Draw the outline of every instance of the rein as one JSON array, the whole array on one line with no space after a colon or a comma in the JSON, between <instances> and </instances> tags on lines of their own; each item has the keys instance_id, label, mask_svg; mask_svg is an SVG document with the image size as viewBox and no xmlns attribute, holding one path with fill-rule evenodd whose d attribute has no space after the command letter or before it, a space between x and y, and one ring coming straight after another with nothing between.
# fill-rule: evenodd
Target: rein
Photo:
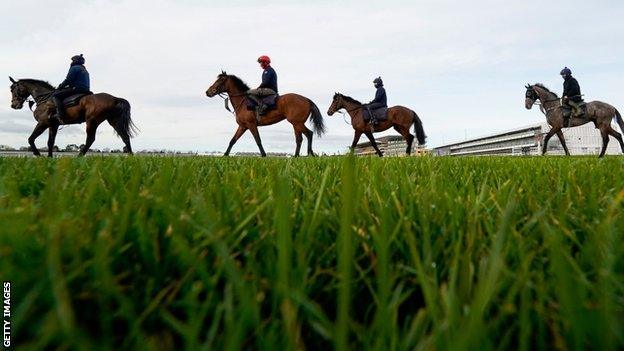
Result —
<instances>
[{"instance_id":1,"label":"rein","mask_svg":"<svg viewBox=\"0 0 624 351\"><path fill-rule=\"evenodd\" d=\"M229 107L230 97L235 97L247 95L243 93L239 94L233 94L228 96L228 93L218 93L218 96L221 97L224 101L225 109L233 115L236 116L236 112L239 107L243 104L245 100L244 99L236 106L232 105L234 109L234 111L232 111Z\"/></svg>"},{"instance_id":2,"label":"rein","mask_svg":"<svg viewBox=\"0 0 624 351\"><path fill-rule=\"evenodd\" d=\"M540 102L539 104L535 103L540 106L540 109L544 115L546 115L550 112L560 107L560 105L555 106L550 108L545 108L543 105L543 104L551 102L560 101L560 98L554 98L556 99L551 99L543 101L539 100Z\"/></svg>"},{"instance_id":3,"label":"rein","mask_svg":"<svg viewBox=\"0 0 624 351\"><path fill-rule=\"evenodd\" d=\"M346 124L352 126L352 123L348 122L346 118L346 115L347 113L340 111L336 111L341 114L343 118L343 120L345 123Z\"/></svg>"}]
</instances>

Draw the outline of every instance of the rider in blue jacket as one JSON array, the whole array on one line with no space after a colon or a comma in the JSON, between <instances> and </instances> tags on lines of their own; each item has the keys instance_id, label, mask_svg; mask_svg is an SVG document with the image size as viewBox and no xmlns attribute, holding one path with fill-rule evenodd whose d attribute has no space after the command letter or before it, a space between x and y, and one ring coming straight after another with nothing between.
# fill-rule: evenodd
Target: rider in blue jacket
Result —
<instances>
[{"instance_id":1,"label":"rider in blue jacket","mask_svg":"<svg viewBox=\"0 0 624 351\"><path fill-rule=\"evenodd\" d=\"M372 112L373 110L385 107L387 107L387 99L386 92L383 86L383 82L380 76L373 81L374 85L377 90L376 91L375 98L367 104L365 105L371 117L371 123L375 125L379 123L374 116Z\"/></svg>"},{"instance_id":2,"label":"rider in blue jacket","mask_svg":"<svg viewBox=\"0 0 624 351\"><path fill-rule=\"evenodd\" d=\"M50 118L60 123L61 123L63 108L63 99L75 94L84 93L90 93L90 79L89 74L84 65L85 64L85 60L82 54L71 57L72 62L66 78L58 87L51 97L55 105L56 111Z\"/></svg>"},{"instance_id":3,"label":"rider in blue jacket","mask_svg":"<svg viewBox=\"0 0 624 351\"><path fill-rule=\"evenodd\" d=\"M261 55L257 61L263 70L261 85L255 89L250 89L247 93L248 97L254 100L259 105L258 114L261 116L265 114L267 110L267 106L262 103L262 98L272 95L276 95L278 93L277 78L277 74L271 65L271 61L269 57L265 55Z\"/></svg>"}]
</instances>

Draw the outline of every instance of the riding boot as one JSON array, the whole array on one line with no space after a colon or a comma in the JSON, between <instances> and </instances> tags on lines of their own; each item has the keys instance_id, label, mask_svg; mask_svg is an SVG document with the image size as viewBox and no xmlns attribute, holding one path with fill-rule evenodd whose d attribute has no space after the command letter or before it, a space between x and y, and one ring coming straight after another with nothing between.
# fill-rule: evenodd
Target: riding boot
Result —
<instances>
[{"instance_id":1,"label":"riding boot","mask_svg":"<svg viewBox=\"0 0 624 351\"><path fill-rule=\"evenodd\" d=\"M60 98L53 95L52 100L54 102L55 108L55 113L50 116L49 119L56 122L60 124L63 124L62 117L62 102Z\"/></svg>"},{"instance_id":2,"label":"riding boot","mask_svg":"<svg viewBox=\"0 0 624 351\"><path fill-rule=\"evenodd\" d=\"M366 105L365 106L370 118L369 123L369 124L373 125L375 120L374 116L371 109L370 110L370 106Z\"/></svg>"},{"instance_id":3,"label":"riding boot","mask_svg":"<svg viewBox=\"0 0 624 351\"><path fill-rule=\"evenodd\" d=\"M260 116L264 116L266 114L268 107L266 104L261 104L258 108L258 113Z\"/></svg>"}]
</instances>

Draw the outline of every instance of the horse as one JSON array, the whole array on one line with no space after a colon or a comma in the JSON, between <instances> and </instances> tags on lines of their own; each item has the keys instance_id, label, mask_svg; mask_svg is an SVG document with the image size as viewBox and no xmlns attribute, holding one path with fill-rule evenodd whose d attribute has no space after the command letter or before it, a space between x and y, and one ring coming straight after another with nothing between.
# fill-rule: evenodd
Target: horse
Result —
<instances>
[{"instance_id":1,"label":"horse","mask_svg":"<svg viewBox=\"0 0 624 351\"><path fill-rule=\"evenodd\" d=\"M97 128L106 119L124 143L124 152L132 154L130 139L136 134L137 130L131 118L130 111L130 105L127 100L104 93L99 93L82 97L77 105L65 109L63 120L64 124L80 124L86 121L86 131L87 135L85 144L80 149L79 156L84 156L94 142ZM24 103L31 95L38 107L32 112L37 124L28 140L31 150L36 157L41 155L35 144L35 139L49 128L48 147L48 157L52 157L56 135L60 125L58 121L50 120L49 117L54 110L54 104L50 97L55 90L53 86L44 81L32 79L21 79L17 81L9 77L11 84L10 88L12 95L11 107L17 110L23 108Z\"/></svg>"},{"instance_id":2,"label":"horse","mask_svg":"<svg viewBox=\"0 0 624 351\"><path fill-rule=\"evenodd\" d=\"M257 127L275 124L285 119L293 125L296 144L295 157L299 157L303 136L305 135L308 142L307 156L315 156L312 147L313 132L305 126L308 115L313 124L314 132L319 136L323 135L326 131L322 115L317 106L309 99L298 94L290 93L282 95L278 98L276 108L268 112L258 120L255 112L246 108L246 93L250 88L239 78L234 75L229 75L223 70L216 80L205 92L208 97L220 96L225 93L228 97L232 104L238 128L230 141L224 156L228 156L234 144L247 130L251 132L260 151L262 157L266 157L266 153L262 145Z\"/></svg>"},{"instance_id":3,"label":"horse","mask_svg":"<svg viewBox=\"0 0 624 351\"><path fill-rule=\"evenodd\" d=\"M557 94L551 91L542 84L538 83L533 85L526 84L525 105L526 109L531 109L534 104L539 100L541 104L541 110L545 114L547 122L551 128L544 138L542 156L546 153L548 143L551 137L556 134L560 141L564 149L566 155L570 156L562 131L564 127L564 116L561 101ZM614 116L620 128L624 132L624 123L620 114L616 108L606 103L599 101L593 101L586 104L586 112L583 116L570 118L569 127L576 127L593 121L597 129L599 129L602 137L602 149L599 155L600 159L604 156L609 140L609 135L616 137L624 154L624 144L621 134L614 130L610 125Z\"/></svg>"},{"instance_id":4,"label":"horse","mask_svg":"<svg viewBox=\"0 0 624 351\"><path fill-rule=\"evenodd\" d=\"M352 151L356 146L362 134L366 135L370 141L378 156L382 157L383 153L379 149L372 133L382 132L392 127L403 136L407 144L406 153L411 154L414 137L409 131L411 125L414 125L414 130L419 145L424 145L426 141L426 137L421 120L417 114L411 109L401 106L395 106L388 108L387 115L387 119L382 121L375 125L370 124L364 120L364 105L360 102L348 96L343 95L339 93L335 93L331 104L327 112L330 117L340 109L345 109L351 118L351 124L355 132L351 147Z\"/></svg>"}]
</instances>

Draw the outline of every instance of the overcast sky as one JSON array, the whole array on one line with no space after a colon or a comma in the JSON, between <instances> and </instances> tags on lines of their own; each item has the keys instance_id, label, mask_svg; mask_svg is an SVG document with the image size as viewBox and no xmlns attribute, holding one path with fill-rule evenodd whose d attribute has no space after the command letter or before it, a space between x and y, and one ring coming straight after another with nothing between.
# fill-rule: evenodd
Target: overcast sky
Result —
<instances>
[{"instance_id":1,"label":"overcast sky","mask_svg":"<svg viewBox=\"0 0 624 351\"><path fill-rule=\"evenodd\" d=\"M135 150L158 148L203 151L224 151L237 126L219 98L207 98L204 93L222 68L242 78L251 86L259 85L261 72L255 59L262 54L270 55L279 78L280 93L295 92L311 98L321 109L328 125L328 135L314 141L315 151L343 152L354 134L339 114L325 116L335 90L366 102L374 97L373 78L383 76L390 105L404 105L416 111L423 120L430 147L488 133L543 121L539 110L524 110L524 83L542 82L560 94L562 81L558 73L566 64L578 79L587 100L603 100L624 111L624 3L620 1L422 1L201 1L197 0L105 1L0 1L0 70L4 77L46 79L56 86L65 76L71 55L84 53L94 92L107 92L131 101L133 118L141 131L133 142ZM11 110L8 78L0 107L0 144L24 145L35 124L29 109ZM286 122L259 129L266 151L293 152L295 144L291 125ZM58 135L57 145L83 144L85 125L66 127ZM94 148L120 148L122 144L107 123L100 127ZM233 151L257 151L251 133L243 136ZM41 148L46 144L46 134L36 141Z\"/></svg>"}]
</instances>

